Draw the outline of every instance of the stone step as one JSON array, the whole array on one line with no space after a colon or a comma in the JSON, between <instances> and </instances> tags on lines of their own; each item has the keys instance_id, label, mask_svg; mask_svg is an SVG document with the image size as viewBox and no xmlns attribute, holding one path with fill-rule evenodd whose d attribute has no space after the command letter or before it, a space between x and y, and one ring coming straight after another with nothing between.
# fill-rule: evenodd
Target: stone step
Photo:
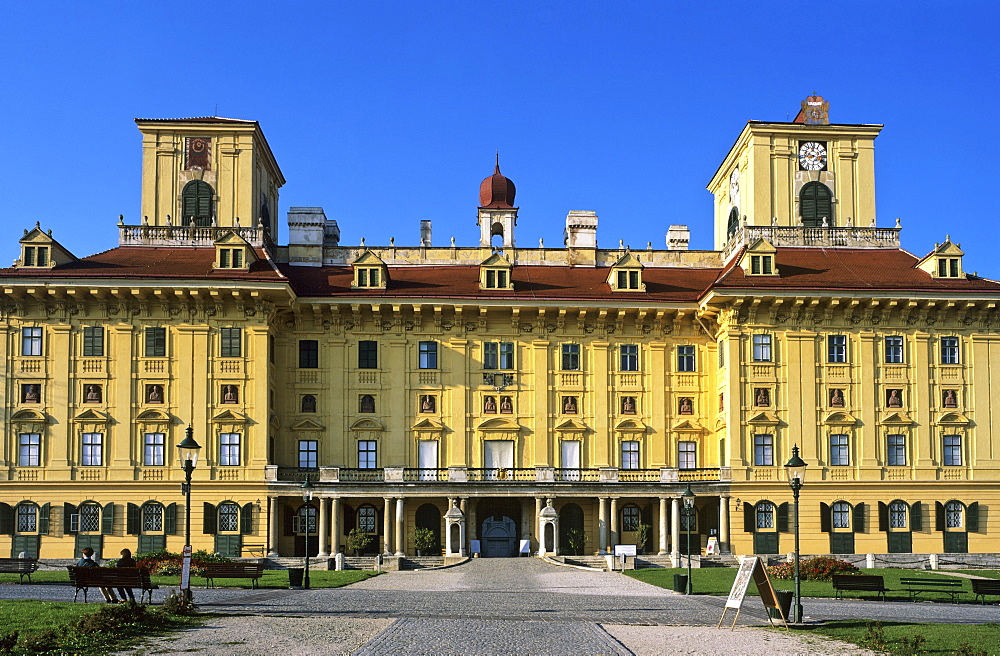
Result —
<instances>
[{"instance_id":1,"label":"stone step","mask_svg":"<svg viewBox=\"0 0 1000 656\"><path fill-rule=\"evenodd\" d=\"M414 570L440 567L444 567L444 558L441 556L431 556L427 557L406 557L402 563L401 569L406 570Z\"/></svg>"},{"instance_id":2,"label":"stone step","mask_svg":"<svg viewBox=\"0 0 1000 656\"><path fill-rule=\"evenodd\" d=\"M566 564L580 566L600 570L607 570L607 560L605 556L590 555L592 556L564 556L559 558Z\"/></svg>"}]
</instances>

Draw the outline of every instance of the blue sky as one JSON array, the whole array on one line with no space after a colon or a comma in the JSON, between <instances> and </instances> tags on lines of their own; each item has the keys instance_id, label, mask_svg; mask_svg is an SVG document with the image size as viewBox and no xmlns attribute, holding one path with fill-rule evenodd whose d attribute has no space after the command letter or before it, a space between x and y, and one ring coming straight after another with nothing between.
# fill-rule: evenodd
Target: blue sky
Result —
<instances>
[{"instance_id":1,"label":"blue sky","mask_svg":"<svg viewBox=\"0 0 1000 656\"><path fill-rule=\"evenodd\" d=\"M0 11L0 172L8 187L0 208L3 265L16 258L21 231L37 221L79 257L117 245L117 215L139 222L140 140L132 118L215 115L259 120L288 181L280 195L281 241L285 242L284 214L289 206L320 206L339 223L345 244L417 243L421 218L433 220L435 244L475 244L478 183L490 172L499 148L503 172L518 184L518 244L558 246L568 210L598 211L600 244L662 247L669 224L689 224L694 248L712 248L711 197L704 187L746 120L791 120L803 97L815 91L830 100L833 122L886 124L877 145L877 221L886 227L902 217L904 247L922 256L948 234L966 250L966 270L1000 279L993 230L998 183L998 85L996 25L1000 16L997 3L861 2L535 2L200 3L6 3Z\"/></svg>"}]
</instances>

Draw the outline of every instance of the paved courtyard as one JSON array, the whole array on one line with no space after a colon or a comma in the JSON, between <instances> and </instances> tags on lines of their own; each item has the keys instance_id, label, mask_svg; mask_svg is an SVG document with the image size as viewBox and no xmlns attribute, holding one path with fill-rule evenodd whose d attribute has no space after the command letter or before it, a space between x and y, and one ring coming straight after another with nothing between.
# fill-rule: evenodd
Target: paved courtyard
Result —
<instances>
[{"instance_id":1,"label":"paved courtyard","mask_svg":"<svg viewBox=\"0 0 1000 656\"><path fill-rule=\"evenodd\" d=\"M156 640L133 653L148 654L194 653L255 655L344 654L370 655L479 654L809 654L860 652L810 636L789 636L782 632L750 626L768 624L759 599L747 596L736 632L715 629L723 610L724 597L682 596L615 573L584 571L527 559L477 559L457 567L434 571L394 572L339 589L299 590L254 590L232 589L196 590L196 598L203 611L215 614L204 627ZM804 603L807 619L868 619L981 623L1000 619L997 607L968 604L846 601L807 598ZM70 588L54 585L2 585L0 598L71 599Z\"/></svg>"}]
</instances>

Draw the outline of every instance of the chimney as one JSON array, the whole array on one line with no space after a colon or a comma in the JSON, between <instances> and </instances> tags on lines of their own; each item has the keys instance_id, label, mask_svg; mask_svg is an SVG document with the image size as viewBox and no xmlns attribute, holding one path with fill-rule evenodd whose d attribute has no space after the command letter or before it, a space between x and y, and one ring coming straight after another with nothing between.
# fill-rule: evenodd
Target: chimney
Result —
<instances>
[{"instance_id":1,"label":"chimney","mask_svg":"<svg viewBox=\"0 0 1000 656\"><path fill-rule=\"evenodd\" d=\"M432 233L431 224L431 220L420 220L420 247L430 247L432 243L431 237Z\"/></svg>"},{"instance_id":2,"label":"chimney","mask_svg":"<svg viewBox=\"0 0 1000 656\"><path fill-rule=\"evenodd\" d=\"M321 207L290 207L288 211L289 245L289 264L293 266L308 266L317 267L322 266L323 247L332 224L332 231L339 240L339 231L335 222L327 219Z\"/></svg>"},{"instance_id":3,"label":"chimney","mask_svg":"<svg viewBox=\"0 0 1000 656\"><path fill-rule=\"evenodd\" d=\"M690 238L690 231L686 225L670 225L666 235L666 245L669 250L688 250Z\"/></svg>"},{"instance_id":4,"label":"chimney","mask_svg":"<svg viewBox=\"0 0 1000 656\"><path fill-rule=\"evenodd\" d=\"M567 249L596 249L597 245L596 232L598 224L598 217L595 211L570 211L566 218L566 227L564 235L564 243Z\"/></svg>"}]
</instances>

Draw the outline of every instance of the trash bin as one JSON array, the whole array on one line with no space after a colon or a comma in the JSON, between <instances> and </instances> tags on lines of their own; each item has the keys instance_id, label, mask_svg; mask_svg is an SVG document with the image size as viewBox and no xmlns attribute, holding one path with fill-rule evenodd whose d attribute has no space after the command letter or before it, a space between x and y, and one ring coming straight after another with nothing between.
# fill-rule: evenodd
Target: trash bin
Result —
<instances>
[{"instance_id":1,"label":"trash bin","mask_svg":"<svg viewBox=\"0 0 1000 656\"><path fill-rule=\"evenodd\" d=\"M290 568L287 570L289 578L289 586L293 588L302 587L304 572L304 568Z\"/></svg>"},{"instance_id":2,"label":"trash bin","mask_svg":"<svg viewBox=\"0 0 1000 656\"><path fill-rule=\"evenodd\" d=\"M794 595L792 591L776 590L775 593L777 602L787 621L791 621L790 615L791 607ZM773 619L781 619L781 615L777 608L768 608L768 614Z\"/></svg>"},{"instance_id":3,"label":"trash bin","mask_svg":"<svg viewBox=\"0 0 1000 656\"><path fill-rule=\"evenodd\" d=\"M684 574L674 574L673 579L673 591L681 593L685 593L687 588L688 576Z\"/></svg>"}]
</instances>

